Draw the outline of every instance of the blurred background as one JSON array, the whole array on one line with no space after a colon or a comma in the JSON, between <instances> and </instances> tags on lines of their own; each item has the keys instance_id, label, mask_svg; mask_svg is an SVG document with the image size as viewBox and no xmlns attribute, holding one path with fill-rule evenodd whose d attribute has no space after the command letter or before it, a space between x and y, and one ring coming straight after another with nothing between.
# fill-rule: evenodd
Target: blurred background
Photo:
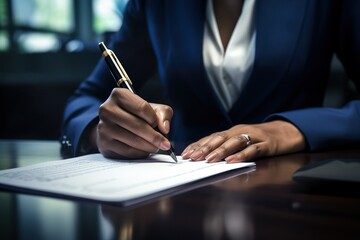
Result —
<instances>
[{"instance_id":1,"label":"blurred background","mask_svg":"<svg viewBox=\"0 0 360 240\"><path fill-rule=\"evenodd\" d=\"M0 0L0 110L1 114L0 123L0 138L11 139L15 138L30 139L59 139L62 113L67 99L78 85L90 72L100 57L98 42L103 40L112 32L118 30L122 22L122 13L128 0Z\"/></svg>"},{"instance_id":2,"label":"blurred background","mask_svg":"<svg viewBox=\"0 0 360 240\"><path fill-rule=\"evenodd\" d=\"M98 42L103 40L121 26L123 10L128 0L0 0L0 139L59 139L62 114L67 99L83 79L89 74L100 57ZM353 94L351 82L341 81L346 77L338 60L334 58L330 85L324 104L331 106L339 106ZM156 79L147 87L149 95L148 100L158 95L160 91L154 91L158 86ZM338 94L338 89L342 89L342 94Z\"/></svg>"}]
</instances>

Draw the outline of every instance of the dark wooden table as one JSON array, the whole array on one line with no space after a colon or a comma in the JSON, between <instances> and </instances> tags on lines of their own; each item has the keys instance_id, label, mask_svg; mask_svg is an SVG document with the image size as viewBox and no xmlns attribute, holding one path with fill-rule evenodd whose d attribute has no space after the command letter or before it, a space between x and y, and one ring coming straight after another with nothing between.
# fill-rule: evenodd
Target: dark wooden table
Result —
<instances>
[{"instance_id":1,"label":"dark wooden table","mask_svg":"<svg viewBox=\"0 0 360 240\"><path fill-rule=\"evenodd\" d=\"M360 150L349 149L320 153L301 153L258 160L256 170L250 173L240 175L172 196L165 196L143 205L127 208L84 201L71 200L24 194L0 190L0 239L67 239L225 239L360 239L360 189L353 186L348 189L313 190L293 181L292 173L305 164L329 158L360 158ZM61 159L59 145L56 141L4 141L0 142L0 169L24 166L40 162Z\"/></svg>"}]
</instances>

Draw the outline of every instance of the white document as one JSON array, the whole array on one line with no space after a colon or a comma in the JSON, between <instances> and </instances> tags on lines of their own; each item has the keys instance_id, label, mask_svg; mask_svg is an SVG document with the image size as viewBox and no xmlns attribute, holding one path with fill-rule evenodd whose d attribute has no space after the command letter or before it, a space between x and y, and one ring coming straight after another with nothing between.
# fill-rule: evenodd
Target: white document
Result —
<instances>
[{"instance_id":1,"label":"white document","mask_svg":"<svg viewBox=\"0 0 360 240\"><path fill-rule=\"evenodd\" d=\"M129 205L133 202L139 202L143 199L148 199L154 194L205 178L221 173L237 169L255 166L253 162L228 164L224 161L216 163L207 163L206 161L194 162L196 161L183 160L178 156L179 162L175 163L168 155L154 154L146 159L138 160L117 160L105 158L100 154L93 154L69 159L46 162L29 166L4 170L0 171L0 186L4 188L16 189L25 191L45 193L43 194L66 196L94 200L104 202L116 202L125 205Z\"/></svg>"}]
</instances>

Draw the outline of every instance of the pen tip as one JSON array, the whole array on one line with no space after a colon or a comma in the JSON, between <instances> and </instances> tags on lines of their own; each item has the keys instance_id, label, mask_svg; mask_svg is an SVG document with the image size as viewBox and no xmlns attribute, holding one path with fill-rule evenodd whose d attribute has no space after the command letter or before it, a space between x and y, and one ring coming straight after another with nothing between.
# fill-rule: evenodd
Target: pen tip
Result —
<instances>
[{"instance_id":1,"label":"pen tip","mask_svg":"<svg viewBox=\"0 0 360 240\"><path fill-rule=\"evenodd\" d=\"M178 161L176 156L174 152L171 152L170 155L175 162L177 163Z\"/></svg>"}]
</instances>

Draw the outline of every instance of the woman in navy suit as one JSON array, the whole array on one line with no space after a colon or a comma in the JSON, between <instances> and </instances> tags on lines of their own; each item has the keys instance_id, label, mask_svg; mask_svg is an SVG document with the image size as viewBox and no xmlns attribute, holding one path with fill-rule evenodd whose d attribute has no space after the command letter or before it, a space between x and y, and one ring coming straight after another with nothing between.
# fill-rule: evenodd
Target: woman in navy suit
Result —
<instances>
[{"instance_id":1,"label":"woman in navy suit","mask_svg":"<svg viewBox=\"0 0 360 240\"><path fill-rule=\"evenodd\" d=\"M143 157L160 149L167 150L170 146L169 140L189 143L182 153L183 158L213 162L224 159L228 162L246 161L261 157L304 151L316 151L329 148L360 144L360 101L353 101L340 108L326 108L322 107L332 57L335 53L342 62L348 75L359 89L360 81L360 1L354 0L337 1L325 0L202 0L194 1L160 0L130 0L125 11L123 25L107 45L115 52L137 89L156 73L159 77L170 100L170 105L150 103L125 89L118 89L104 61L100 60L93 72L79 87L69 101L65 110L63 124L63 145L69 146L74 156L98 150L107 157L125 157L132 158ZM155 126L162 132L154 131ZM169 139L161 134L169 134Z\"/></svg>"}]
</instances>

